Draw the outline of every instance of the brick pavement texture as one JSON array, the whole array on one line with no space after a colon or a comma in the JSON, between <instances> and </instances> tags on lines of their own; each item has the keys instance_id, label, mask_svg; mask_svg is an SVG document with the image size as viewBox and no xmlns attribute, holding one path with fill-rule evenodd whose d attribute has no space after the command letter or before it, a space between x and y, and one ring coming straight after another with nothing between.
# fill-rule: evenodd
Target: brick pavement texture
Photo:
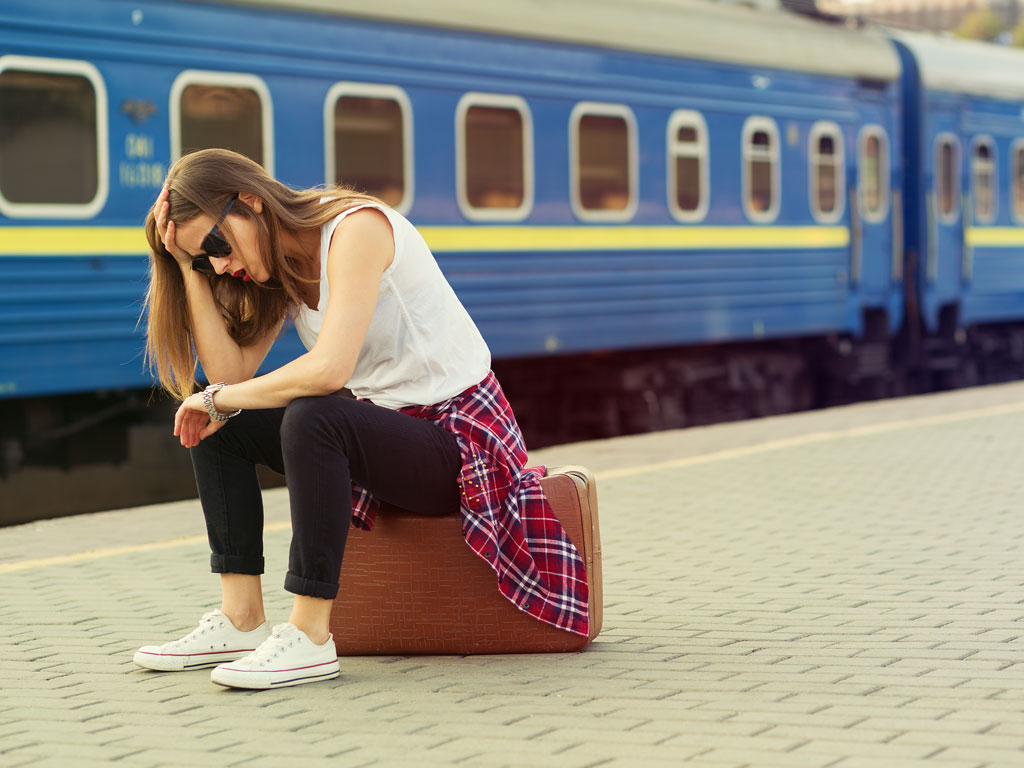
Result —
<instances>
[{"instance_id":1,"label":"brick pavement texture","mask_svg":"<svg viewBox=\"0 0 1024 768\"><path fill-rule=\"evenodd\" d=\"M1024 571L1021 567L1024 431L1024 387L1016 384L755 421L546 449L531 457L546 463L584 463L599 470L605 585L605 629L589 650L571 655L345 658L337 681L268 692L231 691L211 685L207 672L156 674L132 666L136 646L180 636L219 598L217 577L210 575L198 504L192 501L0 529L0 766L441 766L775 766L789 768L1024 766ZM286 495L268 490L266 598L272 622L286 619L291 598L281 590L288 542Z\"/></svg>"}]
</instances>

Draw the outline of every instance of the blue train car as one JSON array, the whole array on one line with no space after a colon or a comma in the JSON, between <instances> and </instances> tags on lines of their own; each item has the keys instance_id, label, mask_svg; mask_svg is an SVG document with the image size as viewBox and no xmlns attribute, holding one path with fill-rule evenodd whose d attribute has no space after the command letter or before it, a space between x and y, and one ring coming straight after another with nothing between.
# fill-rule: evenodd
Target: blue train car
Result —
<instances>
[{"instance_id":1,"label":"blue train car","mask_svg":"<svg viewBox=\"0 0 1024 768\"><path fill-rule=\"evenodd\" d=\"M822 389L879 393L891 379L891 336L903 323L903 100L900 58L885 36L772 9L687 0L594 4L579 0L482 4L470 14L459 0L383 0L371 8L353 0L250 0L246 2L7 0L0 9L0 434L8 467L32 452L30 434L41 423L56 437L87 433L104 413L121 413L149 389L138 321L147 273L142 222L170 163L186 151L222 145L247 154L296 187L341 182L382 196L419 226L486 339L532 443L782 411L830 401ZM302 353L291 332L276 343L267 367ZM97 416L95 392L114 405ZM90 439L88 459L106 455Z\"/></svg>"},{"instance_id":2,"label":"blue train car","mask_svg":"<svg viewBox=\"0 0 1024 768\"><path fill-rule=\"evenodd\" d=\"M939 353L931 368L947 367L959 373L967 382L1020 375L1024 334L1019 326L1024 314L1024 188L1024 52L999 46L919 34L893 33L904 64L906 160L907 248L913 255L919 301L918 321ZM1002 376L991 368L1010 365Z\"/></svg>"},{"instance_id":3,"label":"blue train car","mask_svg":"<svg viewBox=\"0 0 1024 768\"><path fill-rule=\"evenodd\" d=\"M357 2L233 3L11 0L0 11L0 107L5 115L0 142L0 392L10 398L146 386L136 320L145 278L141 222L169 163L184 151L223 144L248 153L292 185L346 182L384 196L422 228L442 267L500 359L783 339L861 337L869 323L875 337L897 326L902 315L900 244L893 235L899 192L899 68L896 54L882 37L783 13L695 2L668 5L647 0L595 10L579 0L548 4L509 2L467 16L461 3L384 2L369 11ZM276 346L269 365L299 352L293 336Z\"/></svg>"}]
</instances>

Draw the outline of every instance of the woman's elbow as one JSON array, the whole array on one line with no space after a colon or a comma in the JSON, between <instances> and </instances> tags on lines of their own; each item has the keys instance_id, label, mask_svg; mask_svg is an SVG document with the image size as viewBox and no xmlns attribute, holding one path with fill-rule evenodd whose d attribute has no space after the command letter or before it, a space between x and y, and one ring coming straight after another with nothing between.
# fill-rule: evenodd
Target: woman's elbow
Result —
<instances>
[{"instance_id":1,"label":"woman's elbow","mask_svg":"<svg viewBox=\"0 0 1024 768\"><path fill-rule=\"evenodd\" d=\"M316 391L310 394L322 395L331 394L345 387L351 377L351 373L347 367L332 361L318 360L309 381L310 387Z\"/></svg>"},{"instance_id":2,"label":"woman's elbow","mask_svg":"<svg viewBox=\"0 0 1024 768\"><path fill-rule=\"evenodd\" d=\"M322 394L331 394L340 390L345 387L348 383L350 376L342 374L334 374L323 380L323 390Z\"/></svg>"}]
</instances>

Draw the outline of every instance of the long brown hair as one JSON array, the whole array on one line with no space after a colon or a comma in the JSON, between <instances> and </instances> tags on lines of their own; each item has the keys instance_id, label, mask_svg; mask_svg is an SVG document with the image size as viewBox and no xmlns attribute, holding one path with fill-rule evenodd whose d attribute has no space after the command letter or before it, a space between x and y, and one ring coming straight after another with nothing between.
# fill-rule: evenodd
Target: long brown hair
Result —
<instances>
[{"instance_id":1,"label":"long brown hair","mask_svg":"<svg viewBox=\"0 0 1024 768\"><path fill-rule=\"evenodd\" d=\"M231 213L246 216L256 223L258 247L271 276L262 284L237 280L225 274L208 277L227 330L236 343L245 347L273 330L300 301L299 286L320 278L310 278L285 250L283 236L318 228L348 208L369 202L383 204L379 199L343 188L295 190L275 180L259 164L240 154L222 149L206 149L183 156L172 167L167 176L169 212L167 217L178 226L204 213L217 221L229 200L240 193L250 193L262 200L262 212L258 214L247 205L235 203ZM147 318L146 360L164 388L182 400L194 392L197 361L182 271L163 243L156 226L155 211L150 210L144 227L151 251L148 289L142 315ZM220 225L228 240L233 239L227 219ZM190 272L189 279L208 279Z\"/></svg>"}]
</instances>

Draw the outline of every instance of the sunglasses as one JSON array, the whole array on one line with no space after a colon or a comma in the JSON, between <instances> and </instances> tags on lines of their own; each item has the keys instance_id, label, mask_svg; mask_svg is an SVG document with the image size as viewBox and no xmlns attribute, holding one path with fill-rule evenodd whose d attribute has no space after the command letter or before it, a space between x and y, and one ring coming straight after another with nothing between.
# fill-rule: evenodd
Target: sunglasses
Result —
<instances>
[{"instance_id":1,"label":"sunglasses","mask_svg":"<svg viewBox=\"0 0 1024 768\"><path fill-rule=\"evenodd\" d=\"M191 266L192 270L205 274L211 275L216 274L216 270L210 261L210 257L226 257L232 253L232 247L218 232L219 227L226 217L237 199L236 194L229 202L213 227L204 238L202 242L203 253L192 258Z\"/></svg>"}]
</instances>

